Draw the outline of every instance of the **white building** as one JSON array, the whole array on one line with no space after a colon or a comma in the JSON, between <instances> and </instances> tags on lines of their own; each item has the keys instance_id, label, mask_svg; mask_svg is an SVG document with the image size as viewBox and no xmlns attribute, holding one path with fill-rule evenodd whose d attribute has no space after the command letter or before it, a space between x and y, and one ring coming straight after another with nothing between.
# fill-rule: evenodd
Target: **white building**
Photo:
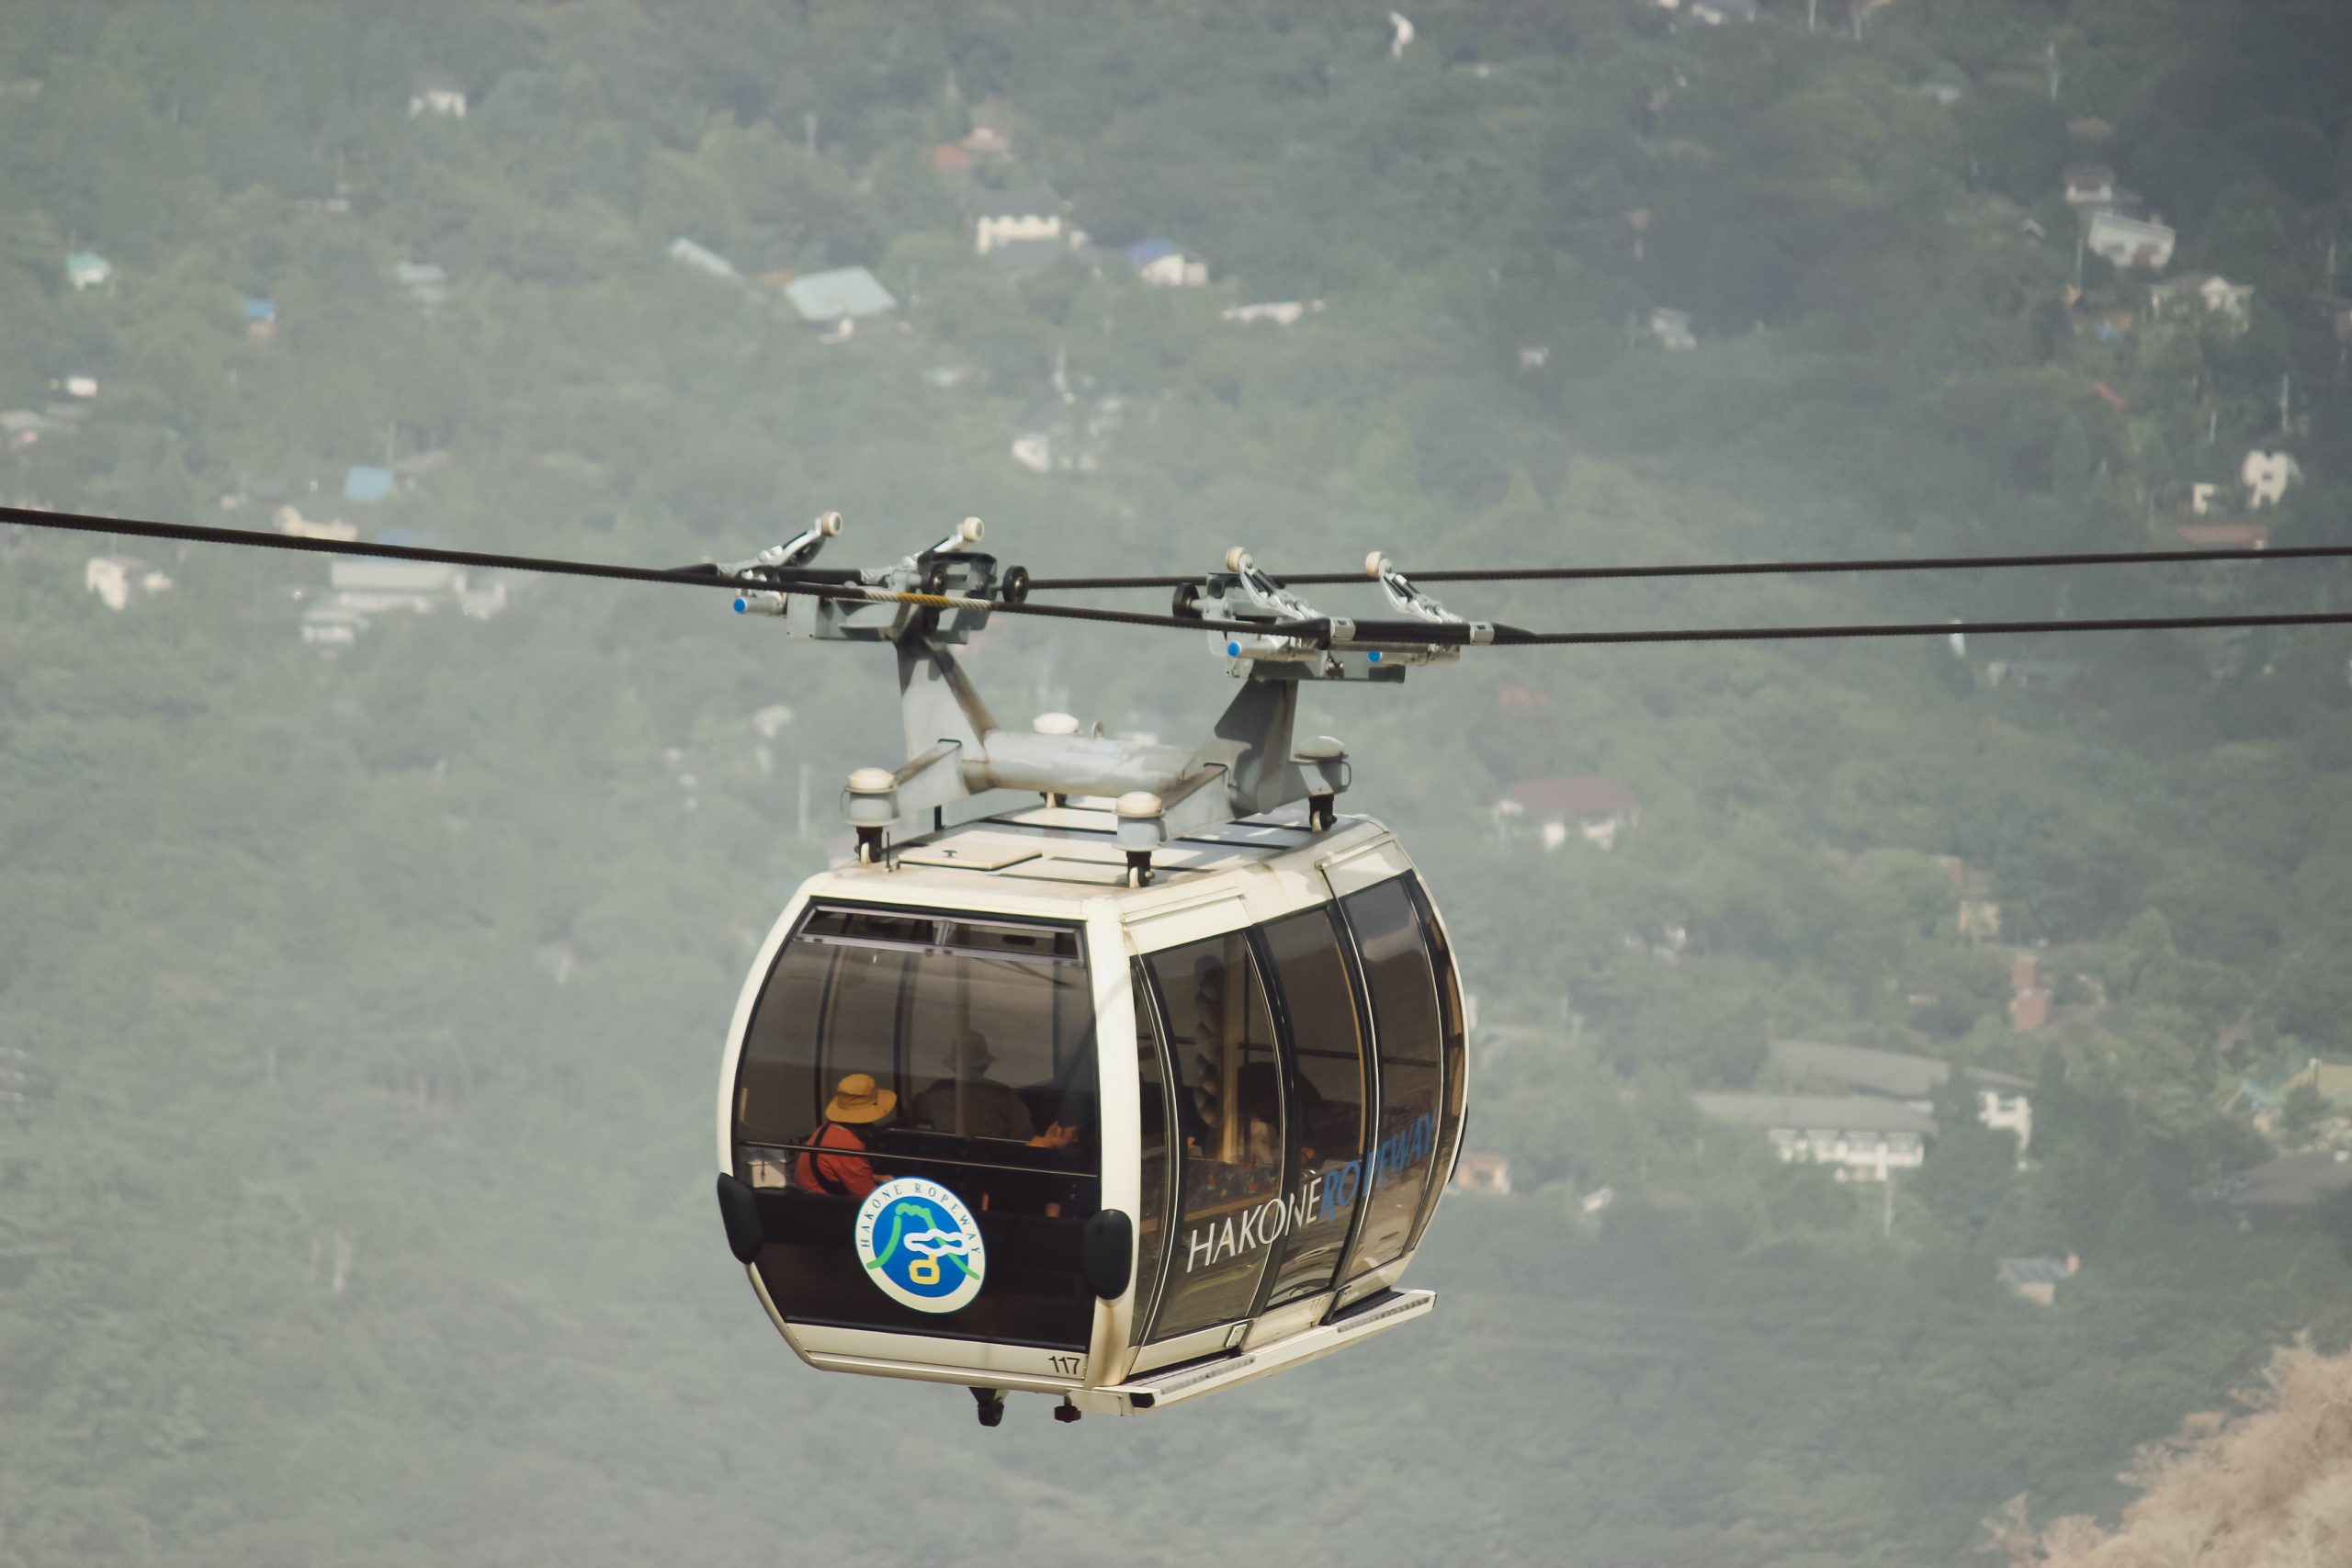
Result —
<instances>
[{"instance_id":1,"label":"white building","mask_svg":"<svg viewBox=\"0 0 2352 1568\"><path fill-rule=\"evenodd\" d=\"M1933 1118L1898 1101L1868 1096L1812 1096L1754 1094L1698 1094L1692 1098L1701 1113L1727 1125L1762 1130L1783 1163L1808 1162L1834 1167L1838 1179L1886 1181L1894 1171L1918 1168L1938 1129Z\"/></svg>"},{"instance_id":2,"label":"white building","mask_svg":"<svg viewBox=\"0 0 2352 1568\"><path fill-rule=\"evenodd\" d=\"M133 598L151 596L172 589L173 582L165 574L131 557L94 557L85 565L85 590L96 594L109 610L122 612Z\"/></svg>"},{"instance_id":3,"label":"white building","mask_svg":"<svg viewBox=\"0 0 2352 1568\"><path fill-rule=\"evenodd\" d=\"M1491 810L1499 833L1507 841L1515 832L1532 826L1544 849L1556 852L1576 838L1606 851L1640 819L1640 804L1633 791L1620 781L1599 775L1568 775L1522 781L1507 787Z\"/></svg>"},{"instance_id":4,"label":"white building","mask_svg":"<svg viewBox=\"0 0 2352 1568\"><path fill-rule=\"evenodd\" d=\"M504 582L493 581L484 587L471 586L461 569L437 562L360 558L335 560L329 569L335 606L361 617L398 611L429 615L444 605L453 605L469 618L485 619L503 609L507 597Z\"/></svg>"},{"instance_id":5,"label":"white building","mask_svg":"<svg viewBox=\"0 0 2352 1568\"><path fill-rule=\"evenodd\" d=\"M1692 328L1692 318L1689 312L1662 307L1651 310L1647 330L1668 350L1695 349L1697 343Z\"/></svg>"},{"instance_id":6,"label":"white building","mask_svg":"<svg viewBox=\"0 0 2352 1568\"><path fill-rule=\"evenodd\" d=\"M2175 231L2162 223L2128 217L2112 210L2101 210L2092 218L2086 242L2089 250L2120 267L2160 271L2170 263L2176 242Z\"/></svg>"},{"instance_id":7,"label":"white building","mask_svg":"<svg viewBox=\"0 0 2352 1568\"><path fill-rule=\"evenodd\" d=\"M1931 1111L1934 1097L1952 1077L1954 1066L1939 1059L1851 1045L1776 1039L1769 1044L1770 1066L1792 1081L1881 1096L1925 1114ZM1975 1104L1980 1124L2014 1134L2021 1157L2030 1146L2031 1130L2030 1082L2020 1077L1984 1067L1959 1068Z\"/></svg>"},{"instance_id":8,"label":"white building","mask_svg":"<svg viewBox=\"0 0 2352 1568\"><path fill-rule=\"evenodd\" d=\"M1008 243L1042 241L1063 243L1067 236L1059 202L1049 191L1035 190L1020 192L991 192L981 197L977 220L976 242L978 253L984 255Z\"/></svg>"},{"instance_id":9,"label":"white building","mask_svg":"<svg viewBox=\"0 0 2352 1568\"><path fill-rule=\"evenodd\" d=\"M1221 319L1230 322L1251 323L1265 321L1283 326L1294 325L1306 314L1320 312L1325 309L1325 301L1317 299L1310 301L1270 301L1225 308L1220 312Z\"/></svg>"},{"instance_id":10,"label":"white building","mask_svg":"<svg viewBox=\"0 0 2352 1568\"><path fill-rule=\"evenodd\" d=\"M2251 327L2251 303L2256 289L2251 284L2233 284L2218 275L2190 273L2153 285L2150 289L2151 315L2161 320L2168 310L2180 311L2199 309L2228 321L2235 332L2241 335Z\"/></svg>"},{"instance_id":11,"label":"white building","mask_svg":"<svg viewBox=\"0 0 2352 1568\"><path fill-rule=\"evenodd\" d=\"M2259 510L2278 505L2290 486L2302 478L2299 463L2290 453L2249 450L2242 463L2240 479L2246 492L2247 510Z\"/></svg>"},{"instance_id":12,"label":"white building","mask_svg":"<svg viewBox=\"0 0 2352 1568\"><path fill-rule=\"evenodd\" d=\"M300 626L303 644L333 649L353 646L367 623L365 617L355 611L334 605L320 605L305 611Z\"/></svg>"},{"instance_id":13,"label":"white building","mask_svg":"<svg viewBox=\"0 0 2352 1568\"><path fill-rule=\"evenodd\" d=\"M428 69L417 72L413 78L409 112L411 118L428 114L462 118L467 115L468 99L462 84L448 73Z\"/></svg>"},{"instance_id":14,"label":"white building","mask_svg":"<svg viewBox=\"0 0 2352 1568\"><path fill-rule=\"evenodd\" d=\"M1125 254L1142 282L1161 287L1204 287L1209 281L1209 268L1204 259L1169 240L1154 238L1128 246Z\"/></svg>"}]
</instances>

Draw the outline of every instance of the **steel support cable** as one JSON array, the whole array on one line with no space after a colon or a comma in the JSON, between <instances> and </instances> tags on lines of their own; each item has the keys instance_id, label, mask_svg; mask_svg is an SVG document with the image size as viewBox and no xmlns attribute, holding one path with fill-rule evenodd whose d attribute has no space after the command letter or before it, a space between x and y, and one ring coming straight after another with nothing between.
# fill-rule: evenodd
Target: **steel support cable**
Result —
<instances>
[{"instance_id":1,"label":"steel support cable","mask_svg":"<svg viewBox=\"0 0 2352 1568\"><path fill-rule=\"evenodd\" d=\"M544 558L335 540L0 506L0 521L37 527L363 558L392 558L569 576L806 594L819 598L1014 615L1189 631L1280 637L1319 647L1332 646L1330 620L1277 622L1214 620L1078 606L1053 606L956 595L890 591L842 580L848 574L729 576L707 565L679 569L648 569ZM2309 613L1862 625L1535 632L1514 626L1357 619L1342 647L1549 646L1868 638L2051 632L2231 628L2352 625L2352 613ZM2315 547L2266 552L2145 552L2136 556L1988 558L1951 564L2042 564L2077 560L2260 558L2352 555L2352 547ZM1669 569L1677 575L1796 570L1858 570L1858 563L1786 563L1777 566ZM1568 572L1628 574L1651 569L1562 569Z\"/></svg>"},{"instance_id":2,"label":"steel support cable","mask_svg":"<svg viewBox=\"0 0 2352 1568\"><path fill-rule=\"evenodd\" d=\"M2154 551L2098 552L1981 557L1898 558L1796 561L1692 563L1673 565L1407 570L1403 574L1416 583L1550 581L1952 570L2080 566L2352 558L2352 544L2255 549L2239 547ZM1030 584L1032 591L1083 591L1165 589L1200 582L1203 575L1167 576L1035 578ZM1274 574L1277 581L1293 586L1333 586L1374 581L1364 572Z\"/></svg>"}]
</instances>

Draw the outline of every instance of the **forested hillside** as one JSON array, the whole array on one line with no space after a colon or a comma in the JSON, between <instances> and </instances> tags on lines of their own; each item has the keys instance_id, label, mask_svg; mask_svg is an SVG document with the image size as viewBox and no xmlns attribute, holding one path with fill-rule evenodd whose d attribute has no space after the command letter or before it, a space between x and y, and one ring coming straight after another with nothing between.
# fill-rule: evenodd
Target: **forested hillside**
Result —
<instances>
[{"instance_id":1,"label":"forested hillside","mask_svg":"<svg viewBox=\"0 0 2352 1568\"><path fill-rule=\"evenodd\" d=\"M2120 1509L2127 1462L2305 1331L2328 1354L2352 1341L2352 1213L2321 1205L2245 1224L2205 1183L2352 1130L2290 1072L2352 1047L2352 636L2330 630L1505 650L1308 704L1355 758L1350 808L1401 829L1448 917L1478 1010L1470 1148L1509 1157L1513 1194L1453 1196L1412 1279L1442 1292L1435 1316L1362 1351L1161 1417L1060 1427L1032 1400L983 1433L960 1393L816 1375L792 1361L726 1253L709 1198L712 1073L745 965L795 882L842 850L833 800L849 768L899 760L890 678L863 649L789 642L714 594L516 576L363 608L319 560L0 529L0 1566L112 1562L1181 1562L1258 1552L1361 1562L1874 1568L1963 1562L2018 1493L2030 1522ZM2177 547L2202 537L2344 543L2352 486L2352 14L2290 0L1444 0L1394 28L1383 6L1201 4L758 5L723 0L40 0L0 21L0 502L656 565L745 558L835 508L849 520L827 561L892 561L977 513L999 556L1043 574L1209 570L1237 543L1277 571L1345 570L1377 547L1410 568ZM2302 563L1446 591L1455 609L1555 628L2351 607L2335 565ZM1692 1094L1781 1089L1770 1040L1879 1046L2031 1081L2030 1158L1947 1093L1925 1166L1888 1185L1839 1181L1694 1110ZM1172 740L1204 728L1230 688L1193 637L1001 621L970 661L1001 715L1053 709ZM1600 779L1639 806L1594 842L1572 811L1545 847L1545 785ZM865 267L890 304L846 321L803 319L796 283ZM2074 1254L2050 1306L2005 1292L1998 1260ZM2121 219L2174 236L2161 266L2098 254ZM1205 265L1196 287L1153 284L1150 240ZM981 251L982 220L1010 212L1052 233Z\"/></svg>"}]
</instances>

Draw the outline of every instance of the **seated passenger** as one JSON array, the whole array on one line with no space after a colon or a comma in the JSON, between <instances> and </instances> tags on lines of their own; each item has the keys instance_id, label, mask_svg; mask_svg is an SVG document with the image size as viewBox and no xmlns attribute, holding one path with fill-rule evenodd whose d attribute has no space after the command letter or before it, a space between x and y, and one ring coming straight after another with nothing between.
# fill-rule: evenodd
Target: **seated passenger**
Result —
<instances>
[{"instance_id":1,"label":"seated passenger","mask_svg":"<svg viewBox=\"0 0 2352 1568\"><path fill-rule=\"evenodd\" d=\"M898 1100L894 1092L879 1088L870 1074L855 1073L842 1077L833 1099L825 1106L824 1120L807 1140L815 1148L801 1152L794 1161L794 1183L801 1189L863 1200L883 1180L865 1156L871 1147L868 1137L892 1111Z\"/></svg>"},{"instance_id":2,"label":"seated passenger","mask_svg":"<svg viewBox=\"0 0 2352 1568\"><path fill-rule=\"evenodd\" d=\"M957 1057L961 1076L939 1079L916 1095L911 1103L914 1121L935 1131L969 1138L1033 1143L1038 1136L1031 1111L1013 1089L987 1076L995 1059L984 1034L978 1031L967 1031Z\"/></svg>"}]
</instances>

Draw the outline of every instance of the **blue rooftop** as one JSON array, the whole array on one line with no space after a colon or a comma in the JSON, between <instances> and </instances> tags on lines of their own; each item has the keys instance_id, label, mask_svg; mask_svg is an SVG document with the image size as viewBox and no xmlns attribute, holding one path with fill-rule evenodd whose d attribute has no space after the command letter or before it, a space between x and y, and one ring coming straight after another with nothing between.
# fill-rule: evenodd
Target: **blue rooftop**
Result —
<instances>
[{"instance_id":1,"label":"blue rooftop","mask_svg":"<svg viewBox=\"0 0 2352 1568\"><path fill-rule=\"evenodd\" d=\"M387 499L393 491L393 473L389 468L355 466L347 470L343 491L345 500L356 502L371 502Z\"/></svg>"},{"instance_id":2,"label":"blue rooftop","mask_svg":"<svg viewBox=\"0 0 2352 1568\"><path fill-rule=\"evenodd\" d=\"M1160 238L1152 238L1138 242L1127 247L1125 254L1132 265L1139 268L1168 255L1178 252L1181 248L1174 242Z\"/></svg>"},{"instance_id":3,"label":"blue rooftop","mask_svg":"<svg viewBox=\"0 0 2352 1568\"><path fill-rule=\"evenodd\" d=\"M249 298L243 301L243 313L246 321L258 322L274 321L276 313L275 302L267 299Z\"/></svg>"}]
</instances>

